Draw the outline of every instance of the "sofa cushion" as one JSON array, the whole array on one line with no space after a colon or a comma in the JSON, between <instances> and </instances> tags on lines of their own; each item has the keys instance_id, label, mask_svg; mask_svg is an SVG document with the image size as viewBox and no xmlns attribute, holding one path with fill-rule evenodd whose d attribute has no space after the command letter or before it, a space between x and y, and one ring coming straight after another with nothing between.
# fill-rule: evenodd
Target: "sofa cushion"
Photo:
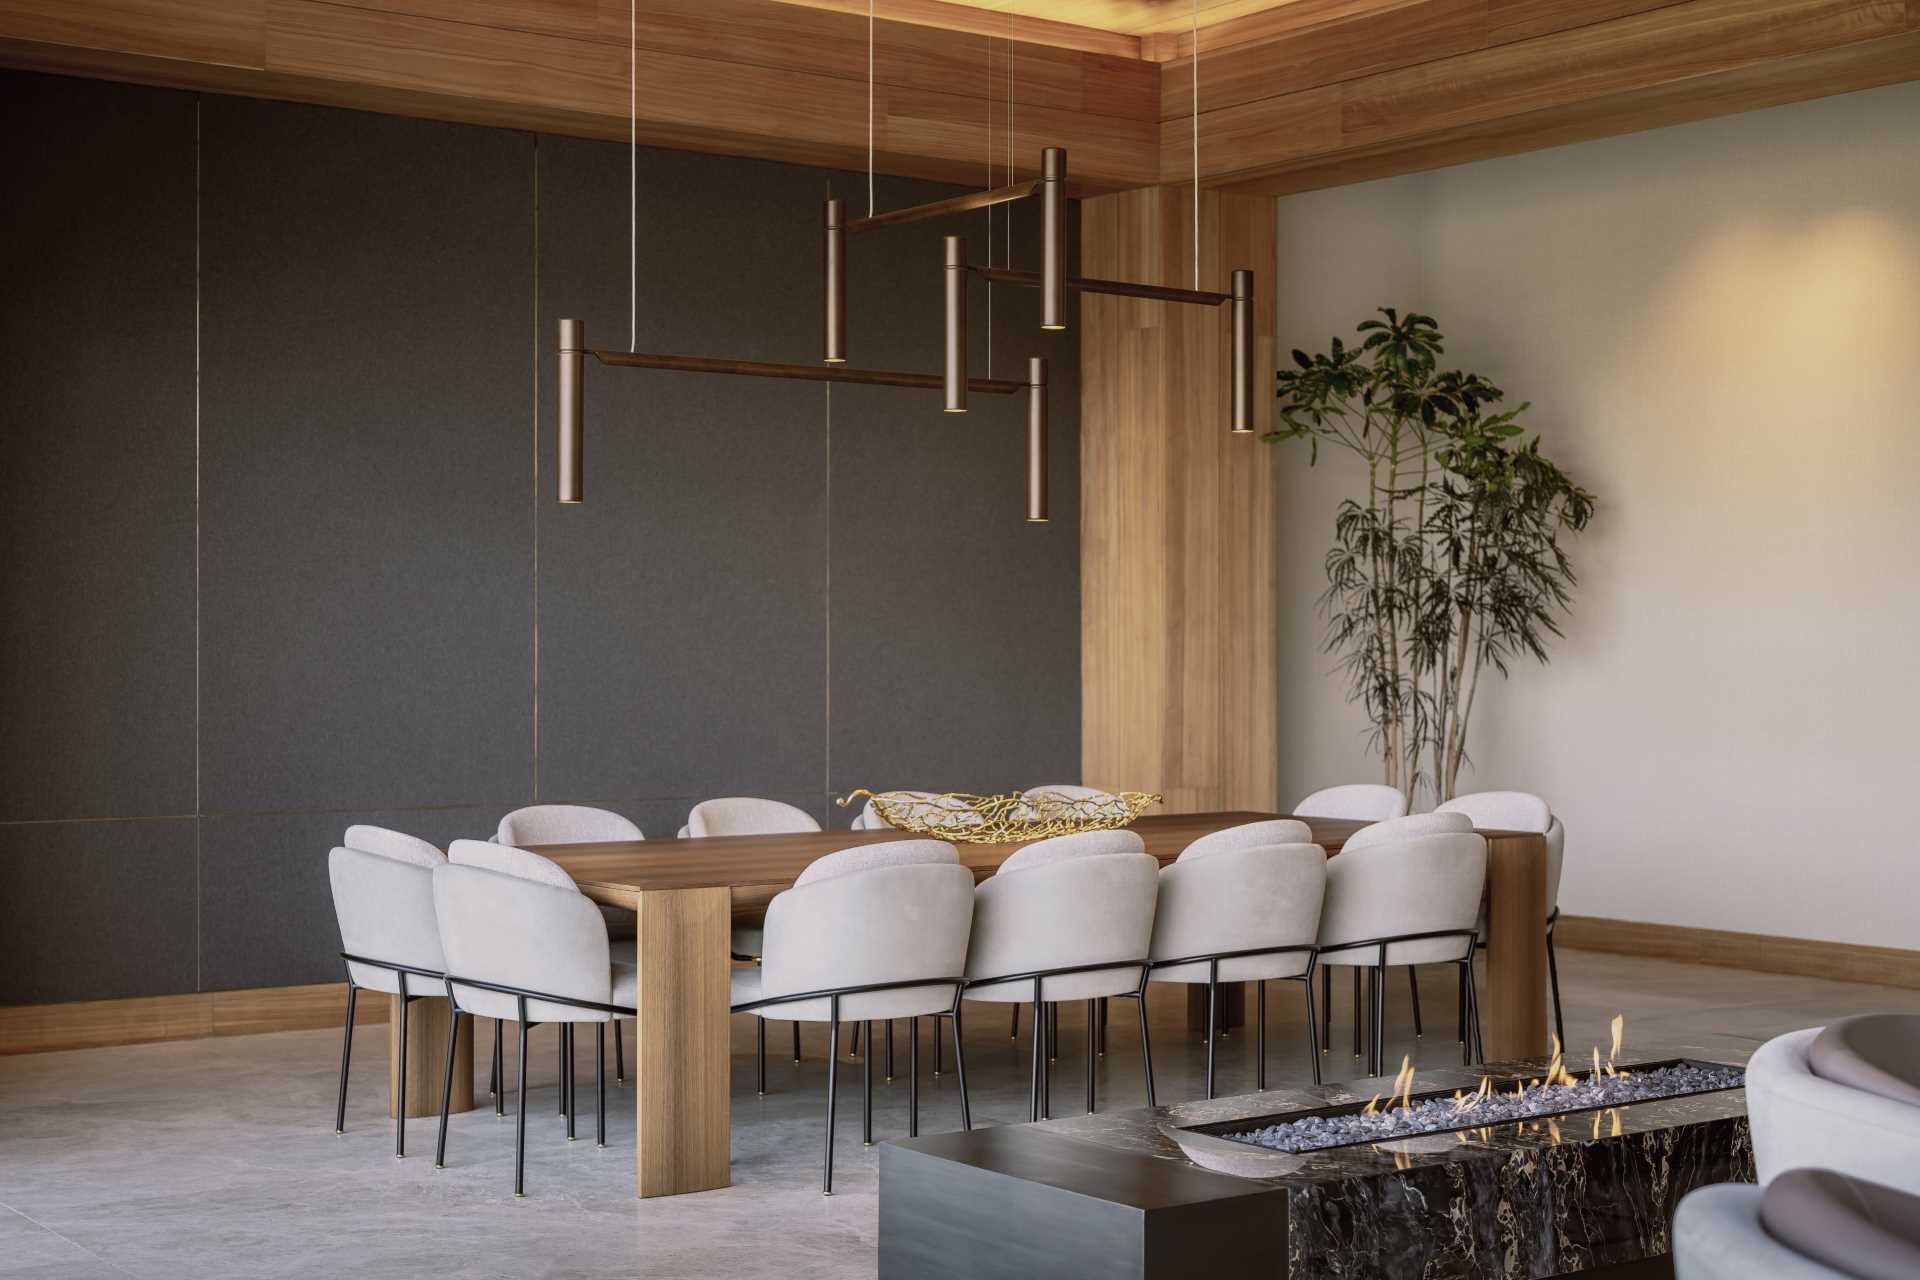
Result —
<instances>
[{"instance_id":1,"label":"sofa cushion","mask_svg":"<svg viewBox=\"0 0 1920 1280\"><path fill-rule=\"evenodd\" d=\"M1870 1014L1845 1018L1831 1024L1819 1033L1808 1049L1808 1066L1814 1076L1898 1102L1920 1106L1920 1015Z\"/></svg>"},{"instance_id":2,"label":"sofa cushion","mask_svg":"<svg viewBox=\"0 0 1920 1280\"><path fill-rule=\"evenodd\" d=\"M1766 1186L1759 1210L1761 1226L1774 1239L1798 1253L1860 1280L1895 1280L1920 1276L1920 1198L1882 1185L1827 1170L1801 1168L1781 1173Z\"/></svg>"}]
</instances>

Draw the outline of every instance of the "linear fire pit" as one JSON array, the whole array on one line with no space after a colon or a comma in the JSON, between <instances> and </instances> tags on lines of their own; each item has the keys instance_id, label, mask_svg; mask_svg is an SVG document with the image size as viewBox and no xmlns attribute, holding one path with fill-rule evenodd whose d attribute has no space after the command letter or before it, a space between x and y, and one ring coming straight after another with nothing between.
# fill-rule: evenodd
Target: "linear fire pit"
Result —
<instances>
[{"instance_id":1,"label":"linear fire pit","mask_svg":"<svg viewBox=\"0 0 1920 1280\"><path fill-rule=\"evenodd\" d=\"M1737 1083L1746 1048L1733 1045L1667 1047L1620 1060L1633 1082L1665 1073L1684 1094L1607 1106L1577 1106L1592 1090L1562 1089L1571 1110L1488 1123L1466 1110L1448 1127L1342 1142L1340 1126L1390 1089L1385 1080L1284 1090L890 1143L881 1150L880 1260L882 1277L1082 1276L1503 1277L1671 1275L1669 1233L1674 1206L1695 1185L1754 1179L1744 1091ZM1550 1071L1546 1059L1417 1072L1395 1094L1451 1110L1473 1096L1514 1095ZM1259 1144L1257 1134L1290 1142L1317 1127L1328 1140L1294 1152Z\"/></svg>"}]
</instances>

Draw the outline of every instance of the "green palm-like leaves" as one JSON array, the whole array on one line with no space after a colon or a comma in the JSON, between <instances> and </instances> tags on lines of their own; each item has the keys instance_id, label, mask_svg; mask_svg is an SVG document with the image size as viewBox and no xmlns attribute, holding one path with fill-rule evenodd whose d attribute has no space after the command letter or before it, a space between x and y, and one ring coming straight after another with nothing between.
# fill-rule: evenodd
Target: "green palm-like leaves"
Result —
<instances>
[{"instance_id":1,"label":"green palm-like leaves","mask_svg":"<svg viewBox=\"0 0 1920 1280\"><path fill-rule=\"evenodd\" d=\"M1426 781L1440 800L1454 794L1480 670L1489 665L1504 677L1517 656L1545 662L1578 583L1561 539L1586 527L1595 499L1545 456L1517 422L1530 406L1495 412L1505 395L1480 374L1439 368L1445 342L1433 317L1384 308L1358 326L1361 342L1351 348L1335 336L1324 353L1292 352L1294 366L1277 372L1277 425L1266 440L1306 440L1314 464L1323 440L1364 459L1370 472L1366 502L1348 498L1339 508L1326 565L1326 645L1348 682L1349 698L1363 705L1390 784L1413 790Z\"/></svg>"}]
</instances>

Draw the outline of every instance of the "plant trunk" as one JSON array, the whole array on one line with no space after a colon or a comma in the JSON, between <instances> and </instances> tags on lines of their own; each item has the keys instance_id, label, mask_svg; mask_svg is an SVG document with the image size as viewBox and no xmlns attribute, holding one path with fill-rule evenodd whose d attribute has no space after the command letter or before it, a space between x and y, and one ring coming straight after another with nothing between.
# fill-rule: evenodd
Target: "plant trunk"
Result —
<instances>
[{"instance_id":1,"label":"plant trunk","mask_svg":"<svg viewBox=\"0 0 1920 1280\"><path fill-rule=\"evenodd\" d=\"M1445 788L1446 794L1445 799L1450 800L1457 794L1457 777L1463 757L1467 729L1484 655L1482 649L1476 649L1472 671L1465 698L1459 713L1454 741L1449 760Z\"/></svg>"}]
</instances>

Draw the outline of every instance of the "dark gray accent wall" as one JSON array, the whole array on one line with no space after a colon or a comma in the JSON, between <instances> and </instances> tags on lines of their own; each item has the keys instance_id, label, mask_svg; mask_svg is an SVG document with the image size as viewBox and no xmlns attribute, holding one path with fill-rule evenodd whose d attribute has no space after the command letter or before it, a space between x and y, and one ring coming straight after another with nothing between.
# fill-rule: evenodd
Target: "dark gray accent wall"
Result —
<instances>
[{"instance_id":1,"label":"dark gray accent wall","mask_svg":"<svg viewBox=\"0 0 1920 1280\"><path fill-rule=\"evenodd\" d=\"M586 504L561 508L551 494L554 321L580 317L594 346L627 346L628 153L623 146L284 104L3 73L0 153L15 190L0 206L0 585L0 1004L326 981L339 976L325 853L351 821L375 821L437 841L489 833L501 812L536 800L603 803L670 837L694 801L723 793L779 797L843 826L830 797L855 785L995 788L1074 778L1079 754L1077 339L1038 333L1034 294L994 291L994 373L1010 377L1032 351L1053 357L1053 524L1023 523L1023 406L980 394L966 418L943 416L933 394L611 369L588 363ZM640 153L638 343L645 349L799 362L818 358L819 204L830 184L864 209L865 175L650 149ZM933 370L939 357L939 236L964 231L984 261L987 214L856 239L849 282L855 364ZM949 194L950 188L881 179L881 208ZM1037 257L1034 210L1014 212L1015 260ZM975 287L975 372L985 372L986 291Z\"/></svg>"}]
</instances>

